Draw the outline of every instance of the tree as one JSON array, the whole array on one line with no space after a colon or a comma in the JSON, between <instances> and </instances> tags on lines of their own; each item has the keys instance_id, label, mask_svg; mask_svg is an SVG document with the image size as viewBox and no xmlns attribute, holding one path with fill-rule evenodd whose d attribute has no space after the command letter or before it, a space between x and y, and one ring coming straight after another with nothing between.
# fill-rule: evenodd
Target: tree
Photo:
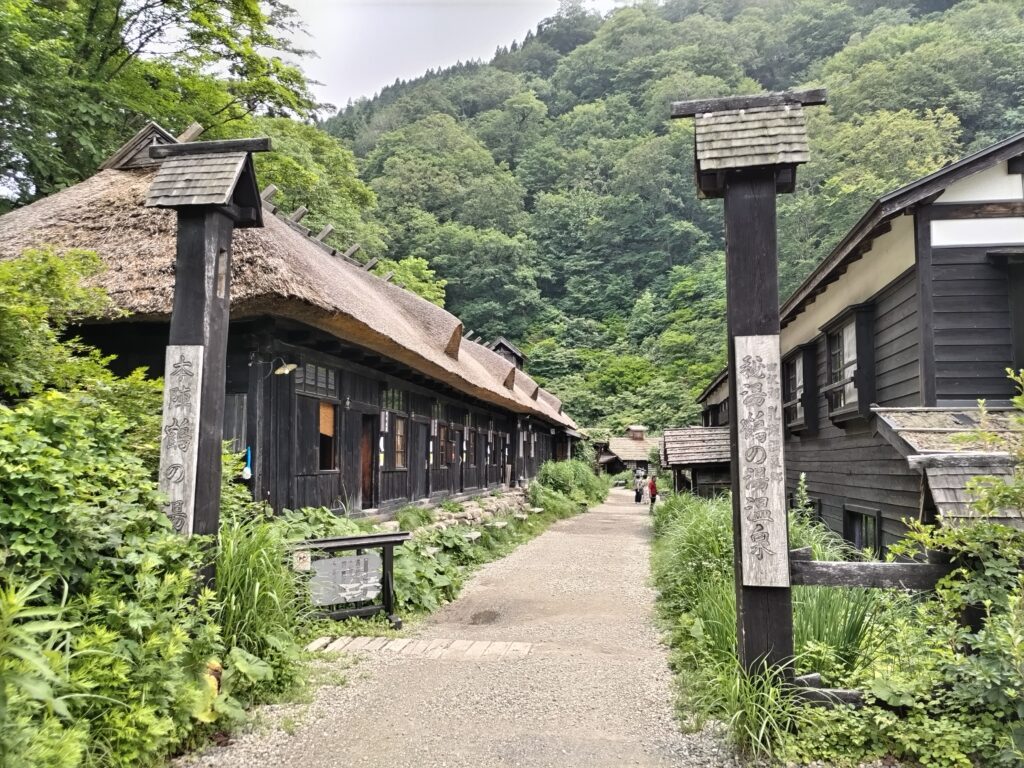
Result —
<instances>
[{"instance_id":1,"label":"tree","mask_svg":"<svg viewBox=\"0 0 1024 768\"><path fill-rule=\"evenodd\" d=\"M77 3L0 0L0 108L0 157L3 167L2 187L13 190L19 203L49 193L92 174L103 159L147 119L155 119L174 132L197 120L209 129L260 112L310 116L317 108L301 70L283 60L280 54L299 54L288 38L299 26L293 11L279 0L260 3L235 0L87 0Z\"/></svg>"},{"instance_id":2,"label":"tree","mask_svg":"<svg viewBox=\"0 0 1024 768\"><path fill-rule=\"evenodd\" d=\"M445 289L447 281L436 276L436 272L432 269L426 259L412 256L398 261L385 258L378 261L374 268L375 273L382 276L391 274L394 283L407 289L433 303L443 307L445 302Z\"/></svg>"}]
</instances>

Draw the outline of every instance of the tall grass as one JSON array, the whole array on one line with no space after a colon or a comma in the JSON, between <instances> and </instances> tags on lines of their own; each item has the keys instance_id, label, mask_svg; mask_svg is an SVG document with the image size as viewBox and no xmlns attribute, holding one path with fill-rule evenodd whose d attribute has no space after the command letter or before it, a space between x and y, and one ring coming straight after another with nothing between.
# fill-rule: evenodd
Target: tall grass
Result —
<instances>
[{"instance_id":1,"label":"tall grass","mask_svg":"<svg viewBox=\"0 0 1024 768\"><path fill-rule=\"evenodd\" d=\"M744 752L758 756L768 756L789 730L804 722L802 706L775 670L765 668L750 676L741 671L737 657L731 502L727 496L709 500L682 493L671 497L654 511L656 538L652 555L652 575L659 594L659 612L668 629L674 666L691 684L682 702L698 715L717 717L728 723L731 738ZM908 602L888 597L881 590L798 587L794 589L795 665L799 671L817 671L837 681L869 665L886 642L877 626L893 626L893 613L906 610ZM839 560L860 556L825 526L800 513L790 515L791 547L810 546L817 560Z\"/></svg>"},{"instance_id":2,"label":"tall grass","mask_svg":"<svg viewBox=\"0 0 1024 768\"><path fill-rule=\"evenodd\" d=\"M288 688L298 671L298 650L294 639L297 629L309 616L308 600L299 575L289 564L289 554L280 525L257 518L222 522L215 561L215 588L218 600L217 621L221 628L224 644L228 649L237 648L271 663L276 673L270 687L278 690Z\"/></svg>"}]
</instances>

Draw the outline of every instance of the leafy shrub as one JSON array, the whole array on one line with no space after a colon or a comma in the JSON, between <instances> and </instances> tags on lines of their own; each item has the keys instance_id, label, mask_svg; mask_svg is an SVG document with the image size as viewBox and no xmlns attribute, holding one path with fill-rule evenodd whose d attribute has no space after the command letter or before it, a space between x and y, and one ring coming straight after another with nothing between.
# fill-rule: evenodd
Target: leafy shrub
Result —
<instances>
[{"instance_id":1,"label":"leafy shrub","mask_svg":"<svg viewBox=\"0 0 1024 768\"><path fill-rule=\"evenodd\" d=\"M608 485L605 478L599 477L587 463L577 460L559 461L550 461L543 464L538 474L536 482L547 488L573 499L593 504L603 502L607 495Z\"/></svg>"},{"instance_id":2,"label":"leafy shrub","mask_svg":"<svg viewBox=\"0 0 1024 768\"><path fill-rule=\"evenodd\" d=\"M398 521L400 530L405 531L413 531L421 527L428 525L434 521L433 514L428 508L416 506L407 506L400 509L396 514L396 520Z\"/></svg>"}]
</instances>

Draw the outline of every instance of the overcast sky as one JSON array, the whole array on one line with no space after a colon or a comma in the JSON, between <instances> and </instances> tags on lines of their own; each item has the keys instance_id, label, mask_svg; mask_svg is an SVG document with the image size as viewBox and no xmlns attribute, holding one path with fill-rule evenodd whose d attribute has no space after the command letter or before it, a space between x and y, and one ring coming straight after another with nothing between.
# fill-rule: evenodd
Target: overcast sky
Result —
<instances>
[{"instance_id":1,"label":"overcast sky","mask_svg":"<svg viewBox=\"0 0 1024 768\"><path fill-rule=\"evenodd\" d=\"M350 99L372 95L398 78L411 79L431 68L437 68L472 59L489 59L497 47L520 39L541 20L552 15L558 7L558 0L289 0L306 24L309 36L297 40L300 46L315 51L319 56L302 62L304 69L311 78L323 84L315 87L318 98L341 108ZM621 3L614 0L589 0L589 5L603 12Z\"/></svg>"}]
</instances>

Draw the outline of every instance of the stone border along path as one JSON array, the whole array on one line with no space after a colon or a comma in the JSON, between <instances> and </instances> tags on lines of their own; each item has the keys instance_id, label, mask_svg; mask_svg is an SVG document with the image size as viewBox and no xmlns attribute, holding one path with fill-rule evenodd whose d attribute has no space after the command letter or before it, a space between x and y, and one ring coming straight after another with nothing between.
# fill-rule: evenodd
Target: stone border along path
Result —
<instances>
[{"instance_id":1,"label":"stone border along path","mask_svg":"<svg viewBox=\"0 0 1024 768\"><path fill-rule=\"evenodd\" d=\"M713 732L683 734L674 716L672 681L664 649L652 621L654 594L649 585L650 522L646 507L632 503L632 491L613 490L607 503L553 526L503 559L484 565L467 584L460 598L438 611L409 638L331 638L322 645L352 653L360 661L347 671L348 685L320 687L310 704L263 708L264 720L289 727L255 729L227 745L179 760L177 765L216 768L279 766L314 768L365 766L375 768L618 768L622 766L732 767L739 764Z\"/></svg>"}]
</instances>

